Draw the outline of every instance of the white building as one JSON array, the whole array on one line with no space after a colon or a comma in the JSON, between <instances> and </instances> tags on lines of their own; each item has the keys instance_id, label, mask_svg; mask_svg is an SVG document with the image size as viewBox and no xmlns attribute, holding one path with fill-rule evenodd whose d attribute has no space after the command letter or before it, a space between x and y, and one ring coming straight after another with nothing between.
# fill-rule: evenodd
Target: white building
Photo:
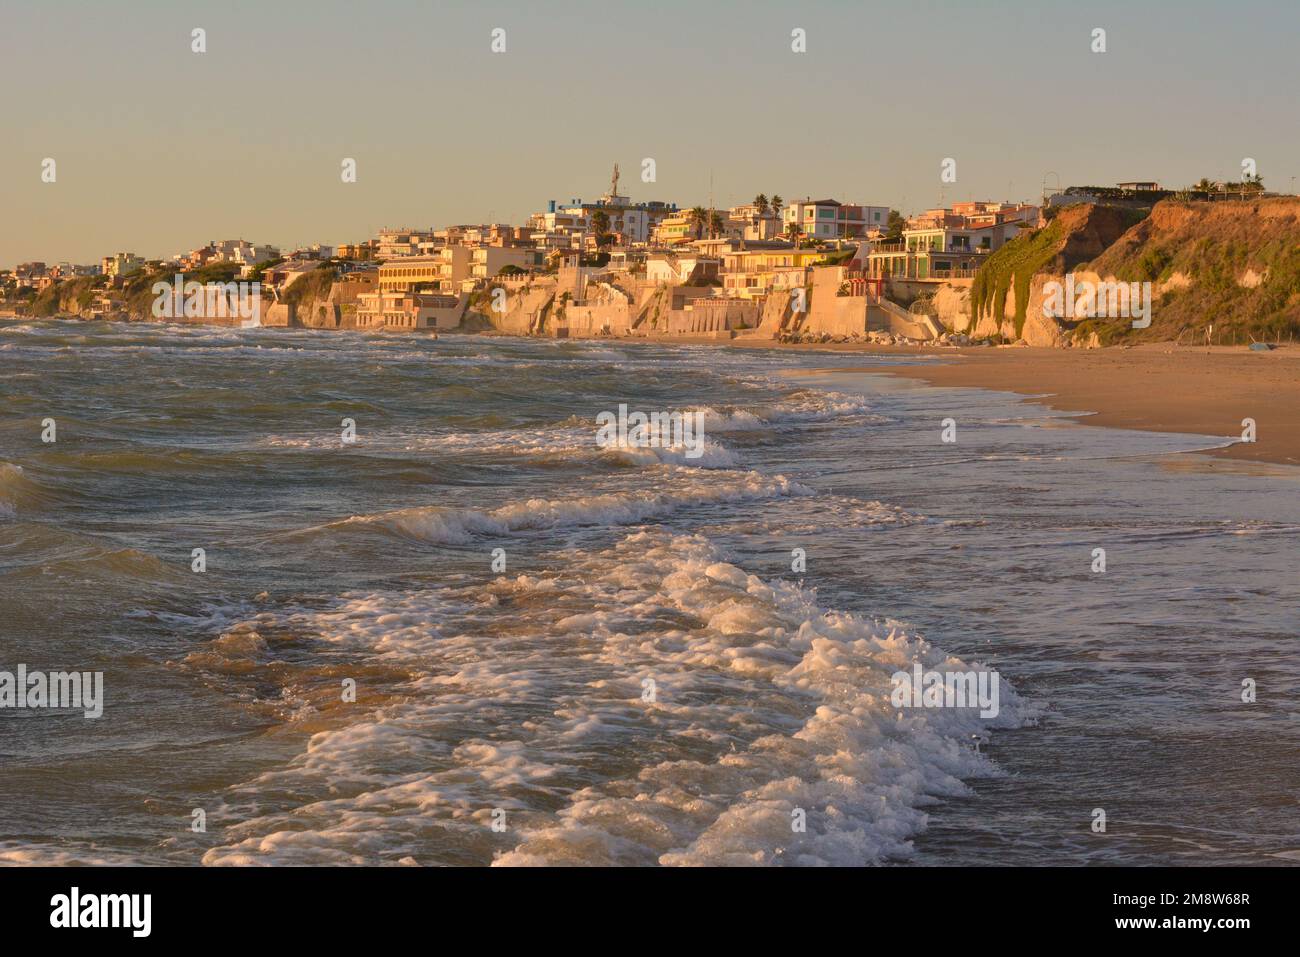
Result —
<instances>
[{"instance_id":1,"label":"white building","mask_svg":"<svg viewBox=\"0 0 1300 957\"><path fill-rule=\"evenodd\" d=\"M856 238L862 237L868 230L876 228L883 229L888 221L889 207L864 205L843 204L833 199L812 200L807 199L792 203L783 210L783 220L786 230L793 224L798 224L802 238L825 240Z\"/></svg>"}]
</instances>

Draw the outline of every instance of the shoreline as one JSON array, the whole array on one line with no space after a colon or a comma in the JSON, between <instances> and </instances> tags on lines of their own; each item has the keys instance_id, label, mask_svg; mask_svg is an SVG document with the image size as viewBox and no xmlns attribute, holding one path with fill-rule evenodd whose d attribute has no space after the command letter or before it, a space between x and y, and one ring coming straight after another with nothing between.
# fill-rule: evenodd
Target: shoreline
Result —
<instances>
[{"instance_id":1,"label":"shoreline","mask_svg":"<svg viewBox=\"0 0 1300 957\"><path fill-rule=\"evenodd\" d=\"M800 344L732 339L720 344L742 348L928 358L915 364L868 366L840 365L816 371L870 373L909 379L939 388L975 388L1008 393L1057 411L1075 413L1066 418L1081 425L1213 437L1234 443L1221 448L1191 451L1185 454L1300 467L1300 349L1282 347L1266 352L1253 352L1242 346L1194 347L1163 343L1093 349L1030 347L979 347L885 346L862 343ZM1247 417L1255 420L1256 442L1242 442L1243 422ZM672 344L692 344L691 340L641 340Z\"/></svg>"},{"instance_id":2,"label":"shoreline","mask_svg":"<svg viewBox=\"0 0 1300 957\"><path fill-rule=\"evenodd\" d=\"M1300 409L1300 357L1225 348L1220 352L1152 346L1119 351L1028 349L1003 350L948 362L856 370L912 379L940 388L977 388L1011 393L1054 410L1075 413L1068 418L1082 425L1221 438L1234 444L1190 453L1247 462L1262 462L1288 466L1300 465L1300 430L1293 411ZM1244 418L1255 421L1256 442L1242 441Z\"/></svg>"}]
</instances>

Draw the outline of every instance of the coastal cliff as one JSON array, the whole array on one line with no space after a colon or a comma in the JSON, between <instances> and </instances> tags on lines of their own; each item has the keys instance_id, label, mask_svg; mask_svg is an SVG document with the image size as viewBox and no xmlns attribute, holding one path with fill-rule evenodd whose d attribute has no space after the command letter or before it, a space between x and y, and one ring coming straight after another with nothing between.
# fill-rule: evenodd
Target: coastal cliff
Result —
<instances>
[{"instance_id":1,"label":"coastal cliff","mask_svg":"<svg viewBox=\"0 0 1300 957\"><path fill-rule=\"evenodd\" d=\"M1278 197L1245 202L1182 202L1168 199L1155 207L1150 216L1129 230L1087 267L1096 276L1151 283L1155 304L1150 328L1134 331L1128 323L1095 319L1091 328L1103 345L1134 340L1204 342L1209 325L1214 325L1213 342L1244 345L1253 339L1265 341L1290 340L1300 333L1300 197Z\"/></svg>"},{"instance_id":2,"label":"coastal cliff","mask_svg":"<svg viewBox=\"0 0 1300 957\"><path fill-rule=\"evenodd\" d=\"M1146 216L1132 210L1100 205L1067 206L1045 227L1012 240L990 256L977 275L967 305L960 289L944 289L935 295L935 305L946 326L978 338L993 337L1045 346L1094 346L1154 341L1204 342L1213 325L1212 342L1226 344L1289 340L1300 332L1300 198L1282 197L1240 202L1163 200ZM1135 328L1131 316L1075 316L1068 319L1046 315L1043 305L1070 273L1074 284L1150 283L1150 326Z\"/></svg>"},{"instance_id":3,"label":"coastal cliff","mask_svg":"<svg viewBox=\"0 0 1300 957\"><path fill-rule=\"evenodd\" d=\"M1135 224L1141 213L1116 207L1080 205L1064 208L1047 226L1009 241L981 266L970 291L971 327L967 331L974 337L1000 336L1010 341L1023 340L1032 345L1067 345L1068 331L1060 322L1042 314L1042 287L1050 280L1098 256Z\"/></svg>"}]
</instances>

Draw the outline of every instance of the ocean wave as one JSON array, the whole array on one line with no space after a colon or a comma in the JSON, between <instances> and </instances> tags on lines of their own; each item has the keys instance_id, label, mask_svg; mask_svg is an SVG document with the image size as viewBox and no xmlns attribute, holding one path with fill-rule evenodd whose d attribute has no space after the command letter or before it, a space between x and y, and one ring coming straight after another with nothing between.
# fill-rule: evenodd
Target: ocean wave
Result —
<instances>
[{"instance_id":1,"label":"ocean wave","mask_svg":"<svg viewBox=\"0 0 1300 957\"><path fill-rule=\"evenodd\" d=\"M865 421L886 421L882 416L870 416L871 409L867 396L829 391L816 391L808 390L794 393L778 405L760 412L765 419L776 424L789 423L823 422L852 417L860 419L869 416Z\"/></svg>"},{"instance_id":2,"label":"ocean wave","mask_svg":"<svg viewBox=\"0 0 1300 957\"><path fill-rule=\"evenodd\" d=\"M13 841L0 842L0 867L48 867L103 866L129 866L137 863L132 855L114 851L107 851L93 845L68 845L44 843L24 843Z\"/></svg>"},{"instance_id":3,"label":"ocean wave","mask_svg":"<svg viewBox=\"0 0 1300 957\"><path fill-rule=\"evenodd\" d=\"M273 435L257 441L256 447L334 451L344 448L350 453L390 454L398 452L421 453L436 452L461 456L478 456L570 461L576 458L606 459L623 464L642 465L673 464L685 467L717 469L736 469L742 464L736 454L717 441L708 438L706 426L699 449L691 449L682 444L644 445L627 442L600 444L596 425L564 424L540 428L422 433L381 431L358 433L355 442L343 446L336 432L292 435Z\"/></svg>"},{"instance_id":4,"label":"ocean wave","mask_svg":"<svg viewBox=\"0 0 1300 957\"><path fill-rule=\"evenodd\" d=\"M572 526L631 524L664 517L686 507L715 503L747 501L814 494L812 490L781 475L769 477L752 471L699 478L693 470L674 465L662 465L661 481L654 483L665 491L633 490L589 494L561 500L531 499L514 502L492 510L431 506L416 507L373 515L356 516L306 531L334 530L358 526L378 528L400 536L432 544L464 544L481 535L508 535L517 531Z\"/></svg>"},{"instance_id":5,"label":"ocean wave","mask_svg":"<svg viewBox=\"0 0 1300 957\"><path fill-rule=\"evenodd\" d=\"M988 720L954 708L901 711L890 704L891 675L913 667L983 670L945 655L902 625L820 607L812 591L787 580L761 580L736 566L703 537L646 529L551 572L429 592L385 592L346 596L330 609L289 613L280 624L300 636L399 665L411 677L350 721L315 734L301 756L232 790L224 814L237 819L203 857L204 864L445 863L548 864L862 864L909 857L912 837L926 826L925 805L969 793L965 779L1001 773L971 742L1033 718L1034 710L1003 683L1000 715ZM796 813L806 814L806 832L791 830Z\"/></svg>"},{"instance_id":6,"label":"ocean wave","mask_svg":"<svg viewBox=\"0 0 1300 957\"><path fill-rule=\"evenodd\" d=\"M23 468L15 464L0 461L0 518L12 518L16 516L19 501L28 497L31 490L29 480L25 477Z\"/></svg>"}]
</instances>

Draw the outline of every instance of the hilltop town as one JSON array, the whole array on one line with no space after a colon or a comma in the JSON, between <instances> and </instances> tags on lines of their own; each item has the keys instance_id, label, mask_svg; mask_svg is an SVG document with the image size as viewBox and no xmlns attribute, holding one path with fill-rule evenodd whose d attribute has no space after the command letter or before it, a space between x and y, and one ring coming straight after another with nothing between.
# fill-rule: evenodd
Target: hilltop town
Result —
<instances>
[{"instance_id":1,"label":"hilltop town","mask_svg":"<svg viewBox=\"0 0 1300 957\"><path fill-rule=\"evenodd\" d=\"M1097 346L1132 338L1195 338L1214 321L1187 304L1228 312L1216 342L1293 338L1300 315L1294 238L1300 237L1300 199L1266 194L1259 178L1240 183L1201 183L1175 192L1150 181L1058 189L1035 202L959 201L905 217L891 207L826 198L784 199L775 193L723 210L633 199L622 192L617 164L605 193L596 200L550 201L522 225L472 224L423 229L387 227L368 240L285 250L240 239L213 242L163 261L117 251L94 265L23 263L0 273L0 310L18 316L157 321L156 291L178 279L201 284L256 283L260 302L256 326L425 333L458 331L566 338L627 337L686 339L939 344L1002 343ZM1163 319L1150 330L1109 315L1052 315L1042 305L1065 273L1099 282L1152 283L1161 309L1180 301L1177 325ZM1228 273L1204 243L1256 219L1267 222L1269 242L1226 251ZM165 315L166 321L238 324L239 317L198 311ZM1159 229L1176 218L1181 225L1175 242Z\"/></svg>"}]
</instances>

